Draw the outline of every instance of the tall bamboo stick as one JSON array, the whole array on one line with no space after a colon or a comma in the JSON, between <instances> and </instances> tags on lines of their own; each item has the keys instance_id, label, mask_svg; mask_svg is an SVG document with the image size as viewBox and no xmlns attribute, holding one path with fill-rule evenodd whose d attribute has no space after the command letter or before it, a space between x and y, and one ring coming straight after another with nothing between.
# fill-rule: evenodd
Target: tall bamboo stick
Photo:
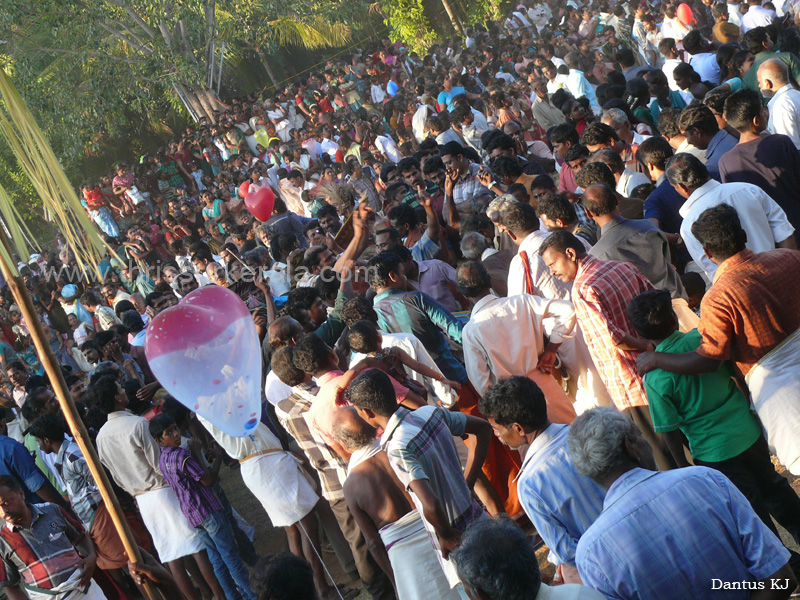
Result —
<instances>
[{"instance_id":1,"label":"tall bamboo stick","mask_svg":"<svg viewBox=\"0 0 800 600\"><path fill-rule=\"evenodd\" d=\"M82 453L98 488L131 563L138 563L142 561L138 546L133 537L115 494L73 401L60 367L49 343L45 338L43 329L28 290L19 275L14 275L11 268L4 260L0 260L0 267L29 330L39 357L55 393L71 433ZM4 230L0 226L0 243L6 250L8 256L13 256L9 241ZM157 600L149 581L144 579L144 591L149 600Z\"/></svg>"}]
</instances>

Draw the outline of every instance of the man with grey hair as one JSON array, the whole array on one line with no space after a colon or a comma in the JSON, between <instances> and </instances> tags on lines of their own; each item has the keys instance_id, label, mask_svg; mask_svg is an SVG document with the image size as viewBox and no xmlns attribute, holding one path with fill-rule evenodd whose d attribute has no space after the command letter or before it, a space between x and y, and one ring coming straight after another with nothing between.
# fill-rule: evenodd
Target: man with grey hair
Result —
<instances>
[{"instance_id":1,"label":"man with grey hair","mask_svg":"<svg viewBox=\"0 0 800 600\"><path fill-rule=\"evenodd\" d=\"M551 373L556 361L556 355L563 340L574 337L576 321L573 305L565 300L548 299L528 294L499 298L491 293L489 274L483 265L474 260L460 265L455 275L459 290L474 304L470 318L462 331L462 342L465 365L469 379L480 396L484 396L489 388L500 380L515 375L524 375L535 381L544 392L547 399L548 417L551 422L566 424L572 422L576 414L571 402ZM549 326L545 328L544 323L547 318ZM545 345L545 334L549 338Z\"/></svg>"},{"instance_id":2,"label":"man with grey hair","mask_svg":"<svg viewBox=\"0 0 800 600\"><path fill-rule=\"evenodd\" d=\"M633 421L612 407L600 407L587 412L575 419L566 441L574 467L607 490L603 511L579 540L576 552L576 563L583 582L609 598L690 598L694 600L718 598L722 589L754 590L730 597L772 599L789 598L797 583L788 564L790 553L758 517L746 499L722 473L703 467L691 467L655 473L652 452Z\"/></svg>"},{"instance_id":3,"label":"man with grey hair","mask_svg":"<svg viewBox=\"0 0 800 600\"><path fill-rule=\"evenodd\" d=\"M450 588L420 515L414 506L411 498L393 470L386 453L381 447L380 438L376 438L377 430L358 416L355 408L349 407L337 410L332 419L332 436L350 454L347 476L343 486L345 500L365 539L370 552L387 575L393 579L399 600L422 600L433 597L445 600L459 600L458 592Z\"/></svg>"},{"instance_id":4,"label":"man with grey hair","mask_svg":"<svg viewBox=\"0 0 800 600\"><path fill-rule=\"evenodd\" d=\"M507 296L507 283L509 267L513 256L508 250L497 251L491 241L478 231L474 231L465 234L462 238L460 245L461 252L465 259L470 260L480 261L487 270L491 278L491 288L499 298Z\"/></svg>"},{"instance_id":5,"label":"man with grey hair","mask_svg":"<svg viewBox=\"0 0 800 600\"><path fill-rule=\"evenodd\" d=\"M601 122L612 127L620 139L633 146L637 146L650 136L640 134L635 131L632 126L629 117L623 110L616 108L609 108L604 110L601 118Z\"/></svg>"},{"instance_id":6,"label":"man with grey hair","mask_svg":"<svg viewBox=\"0 0 800 600\"><path fill-rule=\"evenodd\" d=\"M534 548L526 534L511 520L505 517L478 520L467 528L460 547L453 553L452 558L467 595L473 600L603 600L603 595L588 587L575 584L569 584L551 587L543 583Z\"/></svg>"}]
</instances>

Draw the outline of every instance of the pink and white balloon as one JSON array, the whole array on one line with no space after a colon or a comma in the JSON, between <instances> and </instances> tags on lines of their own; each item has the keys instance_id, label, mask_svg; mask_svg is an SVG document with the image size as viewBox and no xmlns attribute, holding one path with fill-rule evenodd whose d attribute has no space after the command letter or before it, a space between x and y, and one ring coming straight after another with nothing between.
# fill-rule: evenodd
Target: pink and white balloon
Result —
<instances>
[{"instance_id":1,"label":"pink and white balloon","mask_svg":"<svg viewBox=\"0 0 800 600\"><path fill-rule=\"evenodd\" d=\"M145 340L145 353L152 371L163 387L179 401L231 436L242 437L250 434L258 424L261 414L261 353L255 326L246 305L235 293L223 287L209 285L198 289L185 296L179 304L160 313L149 325Z\"/></svg>"}]
</instances>

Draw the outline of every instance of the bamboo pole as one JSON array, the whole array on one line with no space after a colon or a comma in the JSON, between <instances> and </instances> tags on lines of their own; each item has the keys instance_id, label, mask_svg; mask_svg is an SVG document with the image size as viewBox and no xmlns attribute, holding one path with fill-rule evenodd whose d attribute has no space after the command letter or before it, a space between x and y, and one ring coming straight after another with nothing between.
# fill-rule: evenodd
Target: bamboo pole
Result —
<instances>
[{"instance_id":1,"label":"bamboo pole","mask_svg":"<svg viewBox=\"0 0 800 600\"><path fill-rule=\"evenodd\" d=\"M4 260L0 260L0 269L25 320L41 362L46 372L62 410L71 433L83 455L122 542L130 563L142 563L138 546L133 537L115 494L73 401L59 365L49 343L45 338L41 323L35 309L30 295L20 276L13 274L11 269ZM8 238L4 230L0 226L0 243L6 250L9 256L13 256ZM144 579L144 590L148 600L156 600L156 596L148 580Z\"/></svg>"}]
</instances>

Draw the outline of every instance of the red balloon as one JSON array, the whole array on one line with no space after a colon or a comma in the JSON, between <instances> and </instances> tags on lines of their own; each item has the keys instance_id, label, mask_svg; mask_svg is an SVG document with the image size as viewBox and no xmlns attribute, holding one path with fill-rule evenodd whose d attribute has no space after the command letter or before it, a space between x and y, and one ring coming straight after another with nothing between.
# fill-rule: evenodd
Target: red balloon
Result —
<instances>
[{"instance_id":1,"label":"red balloon","mask_svg":"<svg viewBox=\"0 0 800 600\"><path fill-rule=\"evenodd\" d=\"M270 187L264 186L253 192L248 193L245 197L245 204L248 209L258 221L264 222L268 220L272 214L275 198L274 193Z\"/></svg>"},{"instance_id":2,"label":"red balloon","mask_svg":"<svg viewBox=\"0 0 800 600\"><path fill-rule=\"evenodd\" d=\"M242 198L244 199L247 195L250 189L251 183L250 181L245 181L239 186L238 191L238 195Z\"/></svg>"},{"instance_id":3,"label":"red balloon","mask_svg":"<svg viewBox=\"0 0 800 600\"><path fill-rule=\"evenodd\" d=\"M688 4L683 3L678 6L677 12L677 16L679 20L683 25L688 26L693 23L694 19L693 16L693 12L691 8Z\"/></svg>"}]
</instances>

